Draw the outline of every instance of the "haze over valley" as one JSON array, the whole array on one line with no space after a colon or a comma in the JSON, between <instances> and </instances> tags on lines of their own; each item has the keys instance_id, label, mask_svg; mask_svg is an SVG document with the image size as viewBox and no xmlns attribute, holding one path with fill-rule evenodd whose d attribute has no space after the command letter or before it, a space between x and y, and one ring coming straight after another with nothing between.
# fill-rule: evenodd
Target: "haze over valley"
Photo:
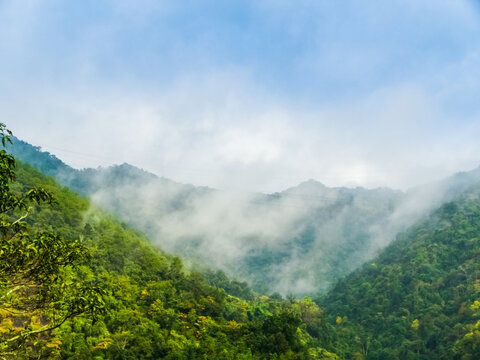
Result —
<instances>
[{"instance_id":1,"label":"haze over valley","mask_svg":"<svg viewBox=\"0 0 480 360\"><path fill-rule=\"evenodd\" d=\"M10 149L20 160L28 162L72 189L91 198L95 203L117 215L127 223L146 232L154 243L167 252L180 255L192 267L200 270L205 267L223 271L236 280L246 281L258 292L300 296L321 294L338 280L370 259L393 240L400 231L404 230L445 202L449 201L466 189L480 180L480 169L457 174L438 182L410 189L405 192L384 188L371 189L359 188L330 188L312 179L280 192L271 194L232 192L178 183L165 178L160 178L131 165L125 164L104 168L75 170L54 156L16 139Z\"/></svg>"}]
</instances>

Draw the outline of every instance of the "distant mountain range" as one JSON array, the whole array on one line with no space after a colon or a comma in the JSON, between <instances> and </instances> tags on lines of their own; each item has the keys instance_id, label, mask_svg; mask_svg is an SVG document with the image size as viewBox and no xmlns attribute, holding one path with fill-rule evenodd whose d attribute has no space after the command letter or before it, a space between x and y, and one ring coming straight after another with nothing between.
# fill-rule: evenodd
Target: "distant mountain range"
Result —
<instances>
[{"instance_id":1,"label":"distant mountain range","mask_svg":"<svg viewBox=\"0 0 480 360\"><path fill-rule=\"evenodd\" d=\"M480 169L456 174L444 180L411 189L405 192L384 188L373 189L357 188L330 188L312 179L282 192L271 194L234 194L209 188L183 184L149 173L131 165L125 164L104 168L76 170L70 167L53 155L14 137L14 143L7 148L20 160L28 163L80 194L89 196L97 204L116 214L120 219L146 232L153 241L167 251L181 255L190 265L199 269L206 267L220 269L236 279L249 282L255 290L269 293L292 294L296 296L323 292L338 280L353 271L391 242L399 232L407 228L445 202L449 201L480 179Z\"/></svg>"}]
</instances>

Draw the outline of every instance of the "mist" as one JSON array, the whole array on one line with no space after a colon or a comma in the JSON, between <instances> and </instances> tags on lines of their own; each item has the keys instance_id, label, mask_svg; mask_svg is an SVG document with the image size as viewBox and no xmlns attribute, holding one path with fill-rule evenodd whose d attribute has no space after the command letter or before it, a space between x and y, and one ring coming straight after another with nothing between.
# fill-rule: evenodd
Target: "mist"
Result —
<instances>
[{"instance_id":1,"label":"mist","mask_svg":"<svg viewBox=\"0 0 480 360\"><path fill-rule=\"evenodd\" d=\"M208 268L222 270L236 280L247 281L256 291L299 296L322 293L338 280L371 259L382 249L395 239L396 235L424 217L443 203L450 200L480 179L478 171L459 174L441 181L414 188L404 192L385 188L368 189L362 188L331 188L312 180L278 193L268 194L223 191L180 184L166 179L138 177L138 169L125 165L115 168L109 168L99 171L92 188L91 196L94 202L119 215L122 220L146 232L154 243L167 252L180 255L191 269ZM113 174L120 179L117 183L111 181Z\"/></svg>"},{"instance_id":2,"label":"mist","mask_svg":"<svg viewBox=\"0 0 480 360\"><path fill-rule=\"evenodd\" d=\"M93 202L117 215L121 220L146 233L154 243L166 252L179 255L189 268L200 271L222 270L234 279L247 282L257 291L262 293L301 296L322 293L340 279L371 259L393 241L400 232L419 221L444 203L450 201L480 180L480 168L456 174L447 178L403 191L387 188L329 187L315 180L309 180L280 192L265 194L237 189L229 191L185 184L162 178L131 165L125 164L103 168L75 170L54 156L15 138L13 146L7 148L19 159L30 163L71 189L92 198Z\"/></svg>"}]
</instances>

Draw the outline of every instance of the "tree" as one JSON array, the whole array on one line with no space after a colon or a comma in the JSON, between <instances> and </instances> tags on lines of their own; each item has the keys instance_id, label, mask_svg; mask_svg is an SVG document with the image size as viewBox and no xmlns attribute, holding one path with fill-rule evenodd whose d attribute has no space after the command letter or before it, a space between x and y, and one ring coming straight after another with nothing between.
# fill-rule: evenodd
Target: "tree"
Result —
<instances>
[{"instance_id":1,"label":"tree","mask_svg":"<svg viewBox=\"0 0 480 360\"><path fill-rule=\"evenodd\" d=\"M12 190L11 185L15 180L15 159L3 149L0 152L0 358L19 358L34 354L38 358L51 355L60 344L50 336L52 330L61 326L66 320L82 314L87 314L94 319L103 309L102 292L99 288L81 281L78 275L81 265L90 259L89 250L79 241L69 241L53 233L44 231L33 231L25 221L35 205L55 203L53 196L43 188L35 187L23 193L18 193ZM4 148L12 133L0 122L0 138Z\"/></svg>"}]
</instances>

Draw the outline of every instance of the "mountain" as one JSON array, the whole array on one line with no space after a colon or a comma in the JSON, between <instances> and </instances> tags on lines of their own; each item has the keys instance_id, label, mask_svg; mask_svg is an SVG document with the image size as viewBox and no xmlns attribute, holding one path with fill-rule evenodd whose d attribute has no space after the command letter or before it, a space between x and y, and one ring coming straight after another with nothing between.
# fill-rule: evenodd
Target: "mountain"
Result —
<instances>
[{"instance_id":1,"label":"mountain","mask_svg":"<svg viewBox=\"0 0 480 360\"><path fill-rule=\"evenodd\" d=\"M402 192L384 188L375 189L353 188L331 188L312 180L278 193L270 194L240 194L182 184L157 176L127 164L103 168L77 170L69 167L54 156L15 138L10 149L14 155L57 179L61 184L91 198L93 202L114 213L127 223L143 231L164 250L182 256L189 267L201 270L205 267L218 269L241 281L247 281L257 292L291 294L296 296L324 292L338 280L360 266L393 240L398 232L404 230L444 202L448 201L480 178L480 170L455 175L442 181Z\"/></svg>"},{"instance_id":2,"label":"mountain","mask_svg":"<svg viewBox=\"0 0 480 360\"><path fill-rule=\"evenodd\" d=\"M31 145L13 136L12 137L12 144L7 144L6 149L18 159L33 166L43 174L53 177L63 185L80 194L86 196L96 192L103 188L105 184L109 184L115 187L122 186L134 183L140 186L145 185L153 181L158 181L159 186L177 186L183 189L183 185L176 183L165 178L159 178L155 175L138 168L125 163L120 165L104 168L90 169L90 168L78 170L69 166L52 154L42 151L40 147ZM192 186L184 186L190 189Z\"/></svg>"},{"instance_id":3,"label":"mountain","mask_svg":"<svg viewBox=\"0 0 480 360\"><path fill-rule=\"evenodd\" d=\"M26 164L18 167L16 191L24 191L35 184L45 186L59 201L53 208L34 207L27 220L35 230L53 229L67 239L80 239L90 247L93 256L90 263L75 270L79 281L87 281L106 290L105 302L108 311L94 323L84 318L69 321L40 342L48 342L44 350L68 358L171 358L336 359L478 359L480 348L480 169L456 174L444 180L402 192L387 189L331 188L312 180L276 194L253 194L247 198L211 189L179 184L153 175L126 164L105 169L73 170L48 154L40 153L43 159L37 164L57 173L57 177L81 186L97 203L116 207L120 217L132 216L135 222L156 233L156 242L164 247L174 238L180 251L202 262L199 267L209 263L231 271L237 269L239 278L246 277L259 288L278 289L285 277L298 282L308 278L308 272L333 279L349 272L316 301L320 308L309 298L283 300L277 296L257 296L245 284L230 280L222 271L203 270L212 286L207 284L200 274L184 270L179 259L154 248L145 236L47 178ZM0 333L10 332L14 324L2 311L0 321ZM335 273L325 275L324 270L329 268ZM229 233L233 242L224 241ZM287 282L287 287L299 290ZM369 260L359 267L364 258Z\"/></svg>"},{"instance_id":4,"label":"mountain","mask_svg":"<svg viewBox=\"0 0 480 360\"><path fill-rule=\"evenodd\" d=\"M82 263L68 269L68 282L56 289L61 304L62 289L76 283L101 289L100 296L105 308L93 321L87 314L70 318L51 331L41 333L20 347L9 348L8 343L15 333L29 332L33 336L46 324L47 317L38 312L30 316L26 307L19 312L12 311L18 287L7 293L3 281L0 291L0 357L7 359L55 358L72 359L240 359L337 359L336 355L326 350L335 331L326 323L323 311L309 299L290 301L259 296L243 287L243 298L229 295L221 288L208 285L199 273L186 271L179 259L154 248L146 236L93 205L86 199L57 184L52 178L46 177L27 164L17 163L16 180L11 186L14 193L24 193L34 186L45 188L56 200L54 204L32 205L22 218L33 233L42 234L46 231L53 232L67 242L79 241L92 255ZM231 286L236 284L224 277L221 281ZM33 244L19 251L31 251ZM7 296L10 300L6 306L4 301ZM49 287L41 292L53 291ZM47 261L42 266L51 266Z\"/></svg>"},{"instance_id":5,"label":"mountain","mask_svg":"<svg viewBox=\"0 0 480 360\"><path fill-rule=\"evenodd\" d=\"M346 358L384 359L479 359L480 341L480 302L480 190L480 183L477 183L437 209L430 216L398 235L397 239L372 260L337 284L320 302L326 309L340 334L349 346L342 355ZM465 180L471 174L463 174L448 180Z\"/></svg>"}]
</instances>

